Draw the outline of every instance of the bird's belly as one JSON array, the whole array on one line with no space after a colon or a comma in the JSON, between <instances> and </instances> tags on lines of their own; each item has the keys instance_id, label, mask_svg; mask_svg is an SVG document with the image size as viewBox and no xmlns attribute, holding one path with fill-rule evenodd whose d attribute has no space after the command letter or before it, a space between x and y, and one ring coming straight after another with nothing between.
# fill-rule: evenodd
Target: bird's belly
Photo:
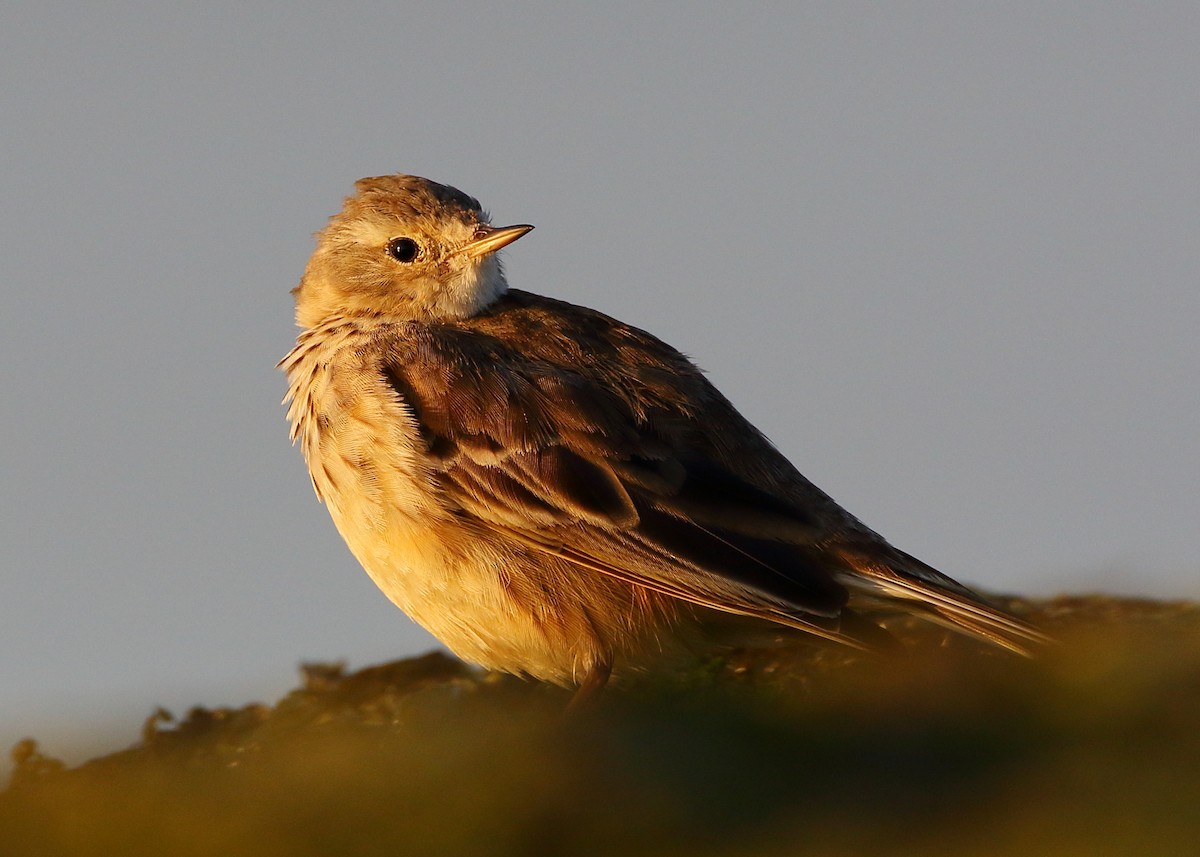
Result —
<instances>
[{"instance_id":1,"label":"bird's belly","mask_svg":"<svg viewBox=\"0 0 1200 857\"><path fill-rule=\"evenodd\" d=\"M596 663L608 660L621 642L597 627L588 615L588 605L597 599L553 580L576 572L560 568L553 558L536 558L521 549L465 531L450 515L431 512L423 518L413 518L402 504L389 505L383 497L381 507L370 510L330 506L334 521L352 553L386 596L460 658L481 666L567 685L575 683Z\"/></svg>"},{"instance_id":2,"label":"bird's belly","mask_svg":"<svg viewBox=\"0 0 1200 857\"><path fill-rule=\"evenodd\" d=\"M368 575L392 602L462 659L495 670L512 672L563 684L574 684L595 664L609 659L613 641L587 620L586 601L577 600L577 588L546 586L547 568L532 564L521 552L482 541L473 545L438 528L399 521L379 532L364 533L352 523L342 522L337 526ZM541 595L541 600L529 599L530 587Z\"/></svg>"}]
</instances>

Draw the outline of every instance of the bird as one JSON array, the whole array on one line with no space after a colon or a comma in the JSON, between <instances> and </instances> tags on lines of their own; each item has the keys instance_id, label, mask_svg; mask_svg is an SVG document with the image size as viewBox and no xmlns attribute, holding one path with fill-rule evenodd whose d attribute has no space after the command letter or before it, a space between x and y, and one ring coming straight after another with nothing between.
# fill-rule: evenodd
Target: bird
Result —
<instances>
[{"instance_id":1,"label":"bird","mask_svg":"<svg viewBox=\"0 0 1200 857\"><path fill-rule=\"evenodd\" d=\"M616 671L635 670L694 628L719 627L721 617L773 629L787 628L858 650L879 651L894 642L879 617L913 615L1027 655L1048 638L951 578L889 544L808 480L683 354L650 333L589 308L509 287L498 252L534 229L528 224L496 227L476 199L450 186L415 176L396 174L361 179L316 239L316 247L294 292L298 339L279 366L287 375L286 413L317 493L353 555L388 598L461 659L483 667L575 688L575 703L592 697Z\"/></svg>"}]
</instances>

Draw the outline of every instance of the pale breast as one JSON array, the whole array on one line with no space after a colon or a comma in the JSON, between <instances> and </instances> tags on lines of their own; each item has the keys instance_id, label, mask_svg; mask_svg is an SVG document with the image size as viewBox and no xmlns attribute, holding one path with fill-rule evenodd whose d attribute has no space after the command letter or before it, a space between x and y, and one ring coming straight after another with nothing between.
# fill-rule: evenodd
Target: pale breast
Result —
<instances>
[{"instance_id":1,"label":"pale breast","mask_svg":"<svg viewBox=\"0 0 1200 857\"><path fill-rule=\"evenodd\" d=\"M289 379L288 401L293 440L301 446L317 496L325 502L336 525L351 550L386 593L399 603L408 600L403 592L416 571L425 574L443 563L443 544L430 537L430 529L449 514L440 503L414 415L380 375L375 345L379 328L367 322L334 319L303 333L293 351L281 363Z\"/></svg>"},{"instance_id":2,"label":"pale breast","mask_svg":"<svg viewBox=\"0 0 1200 857\"><path fill-rule=\"evenodd\" d=\"M467 525L461 515L446 507L437 487L436 464L428 457L415 415L384 376L380 364L384 326L334 319L301 335L296 347L280 364L289 378L288 404L293 440L301 445L315 489L352 553L387 597L464 659L489 667L567 683L607 656L607 647L588 613L585 602L625 602L618 615L633 609L629 588L604 579L589 582L600 592L567 604L546 594L579 590L576 570Z\"/></svg>"}]
</instances>

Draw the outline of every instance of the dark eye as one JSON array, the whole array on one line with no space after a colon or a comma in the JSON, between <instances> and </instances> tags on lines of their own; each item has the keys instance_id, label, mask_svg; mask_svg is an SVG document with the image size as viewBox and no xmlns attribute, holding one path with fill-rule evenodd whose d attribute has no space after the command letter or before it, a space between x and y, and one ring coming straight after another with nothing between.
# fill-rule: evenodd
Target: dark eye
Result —
<instances>
[{"instance_id":1,"label":"dark eye","mask_svg":"<svg viewBox=\"0 0 1200 857\"><path fill-rule=\"evenodd\" d=\"M417 258L420 252L420 246L413 239L406 237L393 238L388 244L387 249L388 254L398 261L404 263L411 263Z\"/></svg>"}]
</instances>

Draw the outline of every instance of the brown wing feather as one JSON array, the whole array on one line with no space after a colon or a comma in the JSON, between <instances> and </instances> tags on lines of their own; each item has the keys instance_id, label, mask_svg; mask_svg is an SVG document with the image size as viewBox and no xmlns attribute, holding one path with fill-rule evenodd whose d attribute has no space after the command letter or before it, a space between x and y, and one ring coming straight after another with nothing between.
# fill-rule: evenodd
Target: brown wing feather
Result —
<instances>
[{"instance_id":1,"label":"brown wing feather","mask_svg":"<svg viewBox=\"0 0 1200 857\"><path fill-rule=\"evenodd\" d=\"M514 292L486 314L453 324L409 323L394 332L381 373L418 419L430 452L439 459L443 491L459 508L496 537L509 538L637 586L716 609L754 615L844 641L850 631L826 620L843 612L851 590L888 601L906 601L942 621L1017 649L1041 635L980 602L969 590L888 545L800 475L683 356L654 337L595 312L574 307L566 314L555 300Z\"/></svg>"},{"instance_id":2,"label":"brown wing feather","mask_svg":"<svg viewBox=\"0 0 1200 857\"><path fill-rule=\"evenodd\" d=\"M804 550L817 531L810 516L702 456L681 457L655 425L684 415L647 402L633 402L585 375L516 352L495 338L452 326L413 326L384 351L392 357L381 373L416 415L431 451L440 457L442 487L464 512L508 537L516 537L594 570L600 568L631 583L705 605L770 617L837 616L848 596L829 571Z\"/></svg>"}]
</instances>

